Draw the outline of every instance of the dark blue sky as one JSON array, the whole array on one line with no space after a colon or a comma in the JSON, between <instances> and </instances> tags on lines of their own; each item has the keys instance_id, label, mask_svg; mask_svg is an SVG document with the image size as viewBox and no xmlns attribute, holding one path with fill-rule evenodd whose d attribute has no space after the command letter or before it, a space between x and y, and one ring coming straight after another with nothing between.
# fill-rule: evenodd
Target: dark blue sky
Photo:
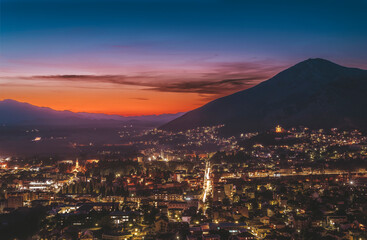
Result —
<instances>
[{"instance_id":1,"label":"dark blue sky","mask_svg":"<svg viewBox=\"0 0 367 240\"><path fill-rule=\"evenodd\" d=\"M344 65L367 68L367 1L230 1L183 1L178 0L162 1L155 0L115 1L88 1L72 0L68 1L54 0L45 1L17 0L1 0L1 29L0 50L2 75L1 82L2 86L36 86L45 80L34 79L34 76L65 75L122 75L135 78L136 84L119 84L124 86L155 89L156 85L186 82L216 82L223 78L245 78L250 75L255 80L269 77L277 71L308 58L322 57ZM240 89L228 87L214 93L200 89L191 91L201 95L196 98L196 104L200 105L205 101ZM50 87L63 79L47 79ZM26 81L14 77L32 76L32 81ZM15 95L26 102L31 98L21 97L21 92ZM242 88L246 88L250 85L245 79ZM78 78L72 84L83 85ZM168 94L178 92L167 89ZM74 85L62 84L71 89ZM135 98L142 98L138 93ZM179 111L185 108L176 107Z\"/></svg>"}]
</instances>

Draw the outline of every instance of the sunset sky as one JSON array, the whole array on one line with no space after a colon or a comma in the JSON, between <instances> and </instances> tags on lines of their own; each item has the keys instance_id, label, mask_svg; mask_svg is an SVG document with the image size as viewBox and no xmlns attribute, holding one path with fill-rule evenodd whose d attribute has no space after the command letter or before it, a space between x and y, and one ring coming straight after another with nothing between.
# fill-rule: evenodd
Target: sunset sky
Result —
<instances>
[{"instance_id":1,"label":"sunset sky","mask_svg":"<svg viewBox=\"0 0 367 240\"><path fill-rule=\"evenodd\" d=\"M282 70L302 60L318 57L327 59L343 65L367 69L367 1L279 1L201 0L171 0L167 1L149 0L120 1L116 0L92 1L88 0L54 0L42 1L20 0L1 0L0 53L0 100L11 99L56 109L89 112L128 115L141 115L182 112L194 109L214 99L255 85Z\"/></svg>"}]
</instances>

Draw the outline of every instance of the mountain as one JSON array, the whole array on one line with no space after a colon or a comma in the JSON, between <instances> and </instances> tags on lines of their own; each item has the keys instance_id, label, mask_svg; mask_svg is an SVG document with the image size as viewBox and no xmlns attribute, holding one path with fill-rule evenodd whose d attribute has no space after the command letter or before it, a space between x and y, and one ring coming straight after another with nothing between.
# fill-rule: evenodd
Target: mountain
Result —
<instances>
[{"instance_id":1,"label":"mountain","mask_svg":"<svg viewBox=\"0 0 367 240\"><path fill-rule=\"evenodd\" d=\"M35 106L28 103L20 102L11 99L0 101L0 124L5 125L83 125L103 125L108 124L112 125L117 124L130 124L149 127L156 127L168 122L184 114L185 113L154 115L128 117L117 115L113 115L89 113L77 113L69 111L59 111L51 109L51 108Z\"/></svg>"},{"instance_id":2,"label":"mountain","mask_svg":"<svg viewBox=\"0 0 367 240\"><path fill-rule=\"evenodd\" d=\"M207 126L225 124L223 131L228 134L236 134L240 132L271 129L279 124L285 127L290 127L303 125L313 128L329 128L334 127L367 128L367 70L344 67L329 61L317 58L303 61L281 72L272 78L253 87L213 101L178 118L162 126L161 129L172 131L190 129L200 126Z\"/></svg>"}]
</instances>

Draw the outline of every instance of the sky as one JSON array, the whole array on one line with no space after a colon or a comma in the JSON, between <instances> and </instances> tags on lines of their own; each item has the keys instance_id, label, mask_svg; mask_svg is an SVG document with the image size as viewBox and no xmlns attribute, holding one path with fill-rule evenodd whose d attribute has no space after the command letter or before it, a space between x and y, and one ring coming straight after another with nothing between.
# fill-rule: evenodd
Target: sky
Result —
<instances>
[{"instance_id":1,"label":"sky","mask_svg":"<svg viewBox=\"0 0 367 240\"><path fill-rule=\"evenodd\" d=\"M43 1L21 0L0 0L0 100L11 99L60 110L127 115L144 115L183 112L197 108L212 100L253 86L271 77L280 71L309 58L324 58L342 65L367 69L367 0L329 1L294 1L186 0L136 0L132 1L116 0L53 0Z\"/></svg>"}]
</instances>

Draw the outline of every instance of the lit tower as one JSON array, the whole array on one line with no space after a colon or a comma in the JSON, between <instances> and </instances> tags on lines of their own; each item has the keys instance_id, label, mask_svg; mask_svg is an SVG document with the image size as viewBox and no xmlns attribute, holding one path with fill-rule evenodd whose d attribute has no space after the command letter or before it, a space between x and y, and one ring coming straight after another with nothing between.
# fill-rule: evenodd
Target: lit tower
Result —
<instances>
[{"instance_id":1,"label":"lit tower","mask_svg":"<svg viewBox=\"0 0 367 240\"><path fill-rule=\"evenodd\" d=\"M76 169L78 170L79 168L79 163L77 158L75 168Z\"/></svg>"},{"instance_id":2,"label":"lit tower","mask_svg":"<svg viewBox=\"0 0 367 240\"><path fill-rule=\"evenodd\" d=\"M83 167L79 166L79 163L77 158L74 169L71 171L76 174L76 173L81 172L85 172L85 169Z\"/></svg>"}]
</instances>

